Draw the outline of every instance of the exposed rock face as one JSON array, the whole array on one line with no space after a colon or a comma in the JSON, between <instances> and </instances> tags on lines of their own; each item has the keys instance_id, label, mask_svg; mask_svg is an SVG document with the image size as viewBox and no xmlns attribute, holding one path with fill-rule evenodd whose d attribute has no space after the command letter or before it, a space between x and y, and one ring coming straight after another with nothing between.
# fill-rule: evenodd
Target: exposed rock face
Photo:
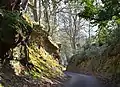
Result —
<instances>
[{"instance_id":1,"label":"exposed rock face","mask_svg":"<svg viewBox=\"0 0 120 87\"><path fill-rule=\"evenodd\" d=\"M52 83L51 82L55 81L54 79L63 76L62 70L62 66L56 61L54 57L60 58L59 57L59 48L49 37L48 33L43 30L37 26L32 28L28 22L23 17L19 16L19 13L9 12L4 12L0 11L2 15L1 19L0 20L0 61L8 60L10 61L8 62L0 63L0 87L1 85L1 84L6 87L48 87L50 87L45 85L52 84ZM44 78L48 79L51 81L49 83L48 80L44 80ZM39 79L33 79L35 78L41 78ZM42 82L46 83L44 84L40 83ZM55 56L51 54L56 54ZM52 87L53 87L53 85L49 85ZM10 52L10 53L8 52L9 50Z\"/></svg>"},{"instance_id":2,"label":"exposed rock face","mask_svg":"<svg viewBox=\"0 0 120 87\"><path fill-rule=\"evenodd\" d=\"M54 56L54 58L59 60L60 59L59 52L59 47L56 43L52 41L52 39L46 31L42 29L42 27L38 25L34 25L34 30L31 35L31 42L35 42L38 48L43 47L49 54Z\"/></svg>"}]
</instances>

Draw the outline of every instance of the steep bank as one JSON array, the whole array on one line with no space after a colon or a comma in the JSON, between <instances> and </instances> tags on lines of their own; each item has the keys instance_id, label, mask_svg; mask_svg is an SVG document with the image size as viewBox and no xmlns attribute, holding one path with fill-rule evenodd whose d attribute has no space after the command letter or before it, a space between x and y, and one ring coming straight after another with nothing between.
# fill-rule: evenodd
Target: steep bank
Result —
<instances>
[{"instance_id":1,"label":"steep bank","mask_svg":"<svg viewBox=\"0 0 120 87\"><path fill-rule=\"evenodd\" d=\"M56 80L60 79L63 77L62 68L64 68L60 65L58 60L57 59L59 56L58 49L54 42L49 39L49 34L43 30L42 31L42 26L33 24L28 18L21 16L20 15L20 14L16 12L12 12L0 9L0 87L1 85L4 87L39 87L44 86L42 87L49 86L54 87L52 86L58 83L58 81ZM56 58L52 55L56 53L56 55L58 55Z\"/></svg>"},{"instance_id":2,"label":"steep bank","mask_svg":"<svg viewBox=\"0 0 120 87\"><path fill-rule=\"evenodd\" d=\"M114 44L104 47L104 46L99 47L98 51L95 50L97 48L94 48L94 53L93 50L90 54L89 56L88 54L84 52L84 55L78 54L73 56L71 61L70 61L68 66L67 69L69 71L82 73L96 75L99 77L104 79L105 80L104 78L108 79L111 83L118 84L119 84L120 78L119 80L120 72L120 49L119 51L120 47L120 43L119 42L115 43L112 43ZM106 48L102 51L101 51L103 47ZM93 56L92 54L93 52ZM90 50L89 51L90 53ZM101 55L100 53L101 52Z\"/></svg>"}]
</instances>

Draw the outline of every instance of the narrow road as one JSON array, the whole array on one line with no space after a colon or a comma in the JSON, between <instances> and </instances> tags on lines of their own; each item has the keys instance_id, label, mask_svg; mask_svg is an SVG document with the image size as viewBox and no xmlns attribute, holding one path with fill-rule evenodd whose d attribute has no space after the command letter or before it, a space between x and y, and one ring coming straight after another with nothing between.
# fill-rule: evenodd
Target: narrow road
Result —
<instances>
[{"instance_id":1,"label":"narrow road","mask_svg":"<svg viewBox=\"0 0 120 87\"><path fill-rule=\"evenodd\" d=\"M68 81L64 83L64 87L103 87L99 82L94 76L90 76L76 73L68 72L64 72L65 74L71 77Z\"/></svg>"}]
</instances>

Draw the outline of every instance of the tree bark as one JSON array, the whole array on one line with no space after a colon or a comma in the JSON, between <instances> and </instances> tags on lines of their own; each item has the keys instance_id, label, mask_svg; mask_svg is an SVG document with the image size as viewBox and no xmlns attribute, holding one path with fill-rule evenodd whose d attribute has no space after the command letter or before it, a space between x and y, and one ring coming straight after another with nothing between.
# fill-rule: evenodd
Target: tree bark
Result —
<instances>
[{"instance_id":1,"label":"tree bark","mask_svg":"<svg viewBox=\"0 0 120 87\"><path fill-rule=\"evenodd\" d=\"M39 0L39 26L41 22L40 19L41 21L41 11L42 13L41 8L41 0Z\"/></svg>"},{"instance_id":2,"label":"tree bark","mask_svg":"<svg viewBox=\"0 0 120 87\"><path fill-rule=\"evenodd\" d=\"M47 32L50 32L51 28L50 30L50 25L48 12L47 7L48 7L47 2L47 0L43 0L45 1L42 0L42 6L43 4L44 10L44 15L45 21L47 25L46 28L48 29Z\"/></svg>"},{"instance_id":3,"label":"tree bark","mask_svg":"<svg viewBox=\"0 0 120 87\"><path fill-rule=\"evenodd\" d=\"M38 18L37 11L37 0L34 0L34 6L33 13L35 22L38 22Z\"/></svg>"}]
</instances>

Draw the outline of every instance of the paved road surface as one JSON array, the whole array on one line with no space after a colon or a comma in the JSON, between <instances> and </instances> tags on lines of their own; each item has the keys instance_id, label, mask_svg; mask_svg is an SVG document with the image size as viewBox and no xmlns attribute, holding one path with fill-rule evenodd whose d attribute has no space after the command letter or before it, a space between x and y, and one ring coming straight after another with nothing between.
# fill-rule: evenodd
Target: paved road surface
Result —
<instances>
[{"instance_id":1,"label":"paved road surface","mask_svg":"<svg viewBox=\"0 0 120 87\"><path fill-rule=\"evenodd\" d=\"M68 81L64 83L64 87L104 87L102 86L101 85L97 79L93 76L91 76L80 74L69 72L65 72L65 74L71 77L69 81L68 79Z\"/></svg>"}]
</instances>

